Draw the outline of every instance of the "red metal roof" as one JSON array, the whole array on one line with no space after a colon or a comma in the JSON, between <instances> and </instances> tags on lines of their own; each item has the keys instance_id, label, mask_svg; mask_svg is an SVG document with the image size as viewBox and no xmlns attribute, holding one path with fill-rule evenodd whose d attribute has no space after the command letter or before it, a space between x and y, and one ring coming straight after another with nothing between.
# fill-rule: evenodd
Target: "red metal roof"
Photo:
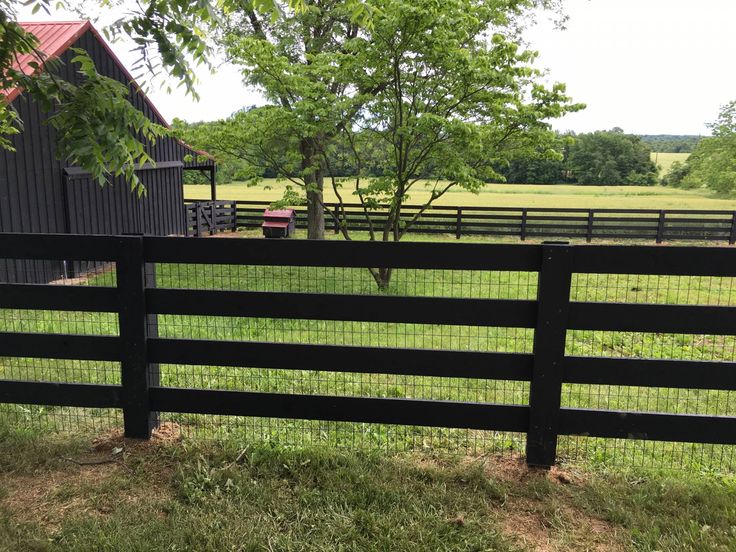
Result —
<instances>
[{"instance_id":1,"label":"red metal roof","mask_svg":"<svg viewBox=\"0 0 736 552\"><path fill-rule=\"evenodd\" d=\"M38 49L48 58L57 58L78 39L92 24L88 21L71 21L69 22L37 22L19 23L22 28L35 36L39 42ZM36 70L28 64L39 61L34 54L25 54L17 58L14 68L28 75L32 74ZM13 101L21 92L21 88L15 88L8 91L2 91L8 103Z\"/></svg>"},{"instance_id":2,"label":"red metal roof","mask_svg":"<svg viewBox=\"0 0 736 552\"><path fill-rule=\"evenodd\" d=\"M160 119L164 126L169 127L168 123L145 94L138 86L133 78L89 20L82 21L30 22L18 22L23 29L35 35L39 42L38 48L49 58L60 57L81 36L88 30L92 33L123 72L127 80L139 88L140 93L155 115ZM26 74L32 74L34 69L28 64L32 61L37 61L33 55L20 56L15 66ZM15 88L9 91L0 91L5 96L8 103L12 102L21 92L21 88Z\"/></svg>"}]
</instances>

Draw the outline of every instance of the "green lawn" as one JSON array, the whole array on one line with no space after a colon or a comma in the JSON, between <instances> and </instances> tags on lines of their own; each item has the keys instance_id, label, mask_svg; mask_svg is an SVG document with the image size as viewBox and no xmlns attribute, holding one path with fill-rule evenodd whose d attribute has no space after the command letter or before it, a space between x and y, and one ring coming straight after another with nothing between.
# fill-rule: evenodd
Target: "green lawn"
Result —
<instances>
[{"instance_id":1,"label":"green lawn","mask_svg":"<svg viewBox=\"0 0 736 552\"><path fill-rule=\"evenodd\" d=\"M528 329L393 323L182 316L159 316L159 334L166 337L459 350L466 351L532 352L533 331ZM287 393L322 394L528 404L529 385L523 382L312 371L165 365L161 367L163 385ZM381 425L252 419L166 414L163 419L180 424L192 436L224 436L298 446L325 445L354 449L395 451L426 450L478 453L521 454L524 449L524 435ZM379 293L367 270L342 268L160 265L157 274L158 287L359 294ZM731 278L575 275L571 298L580 301L609 301L643 303L730 305L736 304L736 286ZM706 446L576 438L562 438L559 457L565 462L604 465L686 467L690 470L734 470L734 447ZM570 331L566 354L616 357L736 361L736 337L588 331ZM734 392L575 385L565 385L562 400L564 406L700 414L736 415ZM398 270L386 294L414 296L532 299L536 296L536 273L430 270ZM118 330L115 314L0 310L0 331L77 333L115 335ZM117 363L0 358L0 378L103 383L120 383ZM119 426L119 414L101 411L46 408L2 406L5 417L21 425L40 425L72 432ZM92 278L88 283L113 285L113 273L108 272Z\"/></svg>"},{"instance_id":2,"label":"green lawn","mask_svg":"<svg viewBox=\"0 0 736 552\"><path fill-rule=\"evenodd\" d=\"M495 457L439 458L426 454L383 455L309 448L297 451L225 440L218 444L167 442L140 445L110 435L94 442L16 434L0 424L0 551L90 552L223 551L333 551L472 552L573 551L727 551L736 549L736 484L734 479L702 475L558 470L549 473L529 471L517 461Z\"/></svg>"},{"instance_id":3,"label":"green lawn","mask_svg":"<svg viewBox=\"0 0 736 552\"><path fill-rule=\"evenodd\" d=\"M437 205L512 207L596 208L701 209L736 210L736 199L726 199L715 197L710 191L676 189L659 186L609 186L488 184L478 195L459 189L451 191L437 201ZM265 201L274 201L282 197L284 183L268 178L262 185L251 187L236 183L218 186L218 199ZM185 185L185 195L186 199L208 199L210 195L209 185ZM429 191L421 184L410 196L407 203L414 204L420 203L428 198ZM351 193L353 182L345 182L341 193L347 202L355 202ZM325 200L332 203L336 199L332 189L326 189Z\"/></svg>"}]
</instances>

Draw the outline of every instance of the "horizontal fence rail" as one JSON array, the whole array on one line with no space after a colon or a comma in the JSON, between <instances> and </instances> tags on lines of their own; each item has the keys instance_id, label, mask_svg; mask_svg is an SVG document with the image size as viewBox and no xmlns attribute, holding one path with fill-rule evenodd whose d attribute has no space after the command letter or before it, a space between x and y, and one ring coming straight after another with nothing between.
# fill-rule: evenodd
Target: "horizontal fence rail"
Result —
<instances>
[{"instance_id":1,"label":"horizontal fence rail","mask_svg":"<svg viewBox=\"0 0 736 552\"><path fill-rule=\"evenodd\" d=\"M238 240L201 240L131 236L120 237L1 234L0 247L3 256L25 259L60 258L79 249L114 263L115 282L108 286L75 287L0 283L0 309L28 309L114 313L119 335L93 335L16 331L0 331L0 357L25 357L118 362L120 384L86 384L0 379L0 402L8 403L122 409L127 436L148 438L163 412L373 423L526 433L526 462L547 467L556 462L558 438L565 435L736 445L736 417L726 416L573 408L561 403L563 385L574 384L679 388L736 391L736 365L729 361L599 357L566 354L565 343L569 331L598 331L736 335L736 306L605 303L571 300L572 274L645 274L649 276L736 277L736 251L724 248L630 246L453 244ZM538 274L535 299L506 299L393 295L376 292L363 294L187 289L156 286L155 273L165 264L350 268L388 266L404 269L491 271L520 271ZM496 352L398 347L183 338L158 335L159 320L168 316L229 317L516 328L535 332L532 352ZM161 385L159 366L169 364L420 376L525 382L531 386L527 405L393 397L362 397L184 388Z\"/></svg>"},{"instance_id":2,"label":"horizontal fence rail","mask_svg":"<svg viewBox=\"0 0 736 552\"><path fill-rule=\"evenodd\" d=\"M409 227L408 232L449 234L457 237L477 235L517 237L521 239L574 238L587 240L610 239L652 240L656 242L688 240L736 243L736 211L724 210L692 210L546 208L454 206L431 206ZM266 201L210 201L186 200L189 235L195 236L238 228L251 229L260 227L263 221L263 212L271 204ZM350 231L367 232L370 227L368 222L378 229L387 221L387 210L371 210L367 219L361 204L345 204L341 221L333 220L326 214L326 225L338 233L340 224L345 224ZM406 224L424 207L419 205L404 205L402 209L402 219ZM304 230L307 226L305 207L296 207L296 227ZM337 204L325 204L332 213L343 212Z\"/></svg>"}]
</instances>

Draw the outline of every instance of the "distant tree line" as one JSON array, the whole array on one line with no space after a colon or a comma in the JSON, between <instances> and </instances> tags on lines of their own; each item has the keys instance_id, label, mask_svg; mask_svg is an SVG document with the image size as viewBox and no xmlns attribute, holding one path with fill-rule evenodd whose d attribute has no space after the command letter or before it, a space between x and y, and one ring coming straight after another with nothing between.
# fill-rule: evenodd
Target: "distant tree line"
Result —
<instances>
[{"instance_id":1,"label":"distant tree line","mask_svg":"<svg viewBox=\"0 0 736 552\"><path fill-rule=\"evenodd\" d=\"M508 183L549 184L569 183L587 185L653 185L657 183L658 175L657 167L651 160L651 149L638 136L627 134L619 128L608 131L599 131L577 135L571 134L558 136L554 151L555 155L550 154L533 156L525 155L512 159L508 166L499 168Z\"/></svg>"},{"instance_id":2,"label":"distant tree line","mask_svg":"<svg viewBox=\"0 0 736 552\"><path fill-rule=\"evenodd\" d=\"M532 147L516 148L511 155L492 161L492 169L487 181L520 184L644 185L655 185L658 180L658 171L650 156L651 148L641 138L614 127L613 130L579 134L558 134L550 132ZM219 160L218 182L250 181L256 178L272 178L279 175L273 166L289 162L285 158L275 163L273 159L254 159L248 145L253 133L245 129L263 108L251 107L240 111L224 121L188 124L177 120L174 125L185 139L215 154ZM376 133L356 130L349 140L337 139L330 147L326 164L331 175L336 178L352 177L358 174L368 177L378 178L386 176L392 153L390 145ZM435 163L424 163L416 177L430 179L441 178L443 167ZM189 182L194 182L197 176L192 174Z\"/></svg>"},{"instance_id":3,"label":"distant tree line","mask_svg":"<svg viewBox=\"0 0 736 552\"><path fill-rule=\"evenodd\" d=\"M639 135L640 140L649 146L652 152L663 153L692 153L700 141L704 137L699 135L674 135L664 134L662 135Z\"/></svg>"}]
</instances>

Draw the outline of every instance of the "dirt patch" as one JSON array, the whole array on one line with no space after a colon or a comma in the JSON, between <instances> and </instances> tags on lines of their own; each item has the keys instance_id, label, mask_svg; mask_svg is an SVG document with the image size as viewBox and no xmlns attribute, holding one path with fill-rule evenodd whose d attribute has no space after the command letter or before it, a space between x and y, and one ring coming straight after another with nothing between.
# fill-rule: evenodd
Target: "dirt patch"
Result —
<instances>
[{"instance_id":1,"label":"dirt patch","mask_svg":"<svg viewBox=\"0 0 736 552\"><path fill-rule=\"evenodd\" d=\"M501 527L504 534L517 542L526 550L533 550L537 552L547 552L555 550L551 541L548 528L544 525L543 521L539 516L529 512L514 511L501 518Z\"/></svg>"},{"instance_id":2,"label":"dirt patch","mask_svg":"<svg viewBox=\"0 0 736 552\"><path fill-rule=\"evenodd\" d=\"M164 504L172 497L170 485L173 469L169 464L159 461L146 462L142 469L132 469L131 465L140 467L140 461L144 462L157 446L179 440L181 436L179 424L165 423L154 432L150 441L133 440L124 438L121 432L112 432L95 439L88 453L72 457L62 457L60 469L39 472L31 475L10 473L0 474L0 505L7 509L16 520L40 525L52 534L58 531L64 519L70 516L90 516L105 517L121 506L148 506L153 515L165 516Z\"/></svg>"},{"instance_id":3,"label":"dirt patch","mask_svg":"<svg viewBox=\"0 0 736 552\"><path fill-rule=\"evenodd\" d=\"M515 483L524 482L534 478L545 478L554 483L559 484L579 484L583 482L583 476L575 471L555 466L549 469L531 467L527 465L523 457L487 456L482 459L486 473L489 477L500 479L507 482ZM470 458L470 462L479 460Z\"/></svg>"},{"instance_id":4,"label":"dirt patch","mask_svg":"<svg viewBox=\"0 0 736 552\"><path fill-rule=\"evenodd\" d=\"M52 533L58 530L64 518L73 513L97 516L105 514L88 504L88 499L75 491L82 483L93 486L104 485L108 479L122 472L123 468L115 464L101 464L70 471L56 471L30 476L2 476L0 483L6 494L0 502L18 520L39 525Z\"/></svg>"},{"instance_id":5,"label":"dirt patch","mask_svg":"<svg viewBox=\"0 0 736 552\"><path fill-rule=\"evenodd\" d=\"M52 534L57 532L66 517L107 517L118 507L132 505L137 507L145 505L157 516L166 516L164 506L172 495L169 485L171 473L161 476L158 468L155 480L131 481L132 474L124 465L115 463L77 465L67 471L61 470L21 476L9 474L0 476L0 486L5 491L0 503L16 520L39 525ZM76 459L81 462L92 462L96 459L103 459L108 456L97 455Z\"/></svg>"},{"instance_id":6,"label":"dirt patch","mask_svg":"<svg viewBox=\"0 0 736 552\"><path fill-rule=\"evenodd\" d=\"M512 499L499 512L499 523L504 534L519 544L523 549L538 552L565 552L569 550L583 550L599 552L620 552L626 549L620 542L615 528L603 521L592 517L559 501L555 503L554 512L545 511L545 505L525 499Z\"/></svg>"},{"instance_id":7,"label":"dirt patch","mask_svg":"<svg viewBox=\"0 0 736 552\"><path fill-rule=\"evenodd\" d=\"M122 430L114 430L99 436L92 441L92 449L96 452L110 452L120 448L123 451L134 451L145 450L165 444L181 441L182 436L181 429L179 424L172 422L163 422L157 428L153 430L150 440L133 439L125 438Z\"/></svg>"}]
</instances>

